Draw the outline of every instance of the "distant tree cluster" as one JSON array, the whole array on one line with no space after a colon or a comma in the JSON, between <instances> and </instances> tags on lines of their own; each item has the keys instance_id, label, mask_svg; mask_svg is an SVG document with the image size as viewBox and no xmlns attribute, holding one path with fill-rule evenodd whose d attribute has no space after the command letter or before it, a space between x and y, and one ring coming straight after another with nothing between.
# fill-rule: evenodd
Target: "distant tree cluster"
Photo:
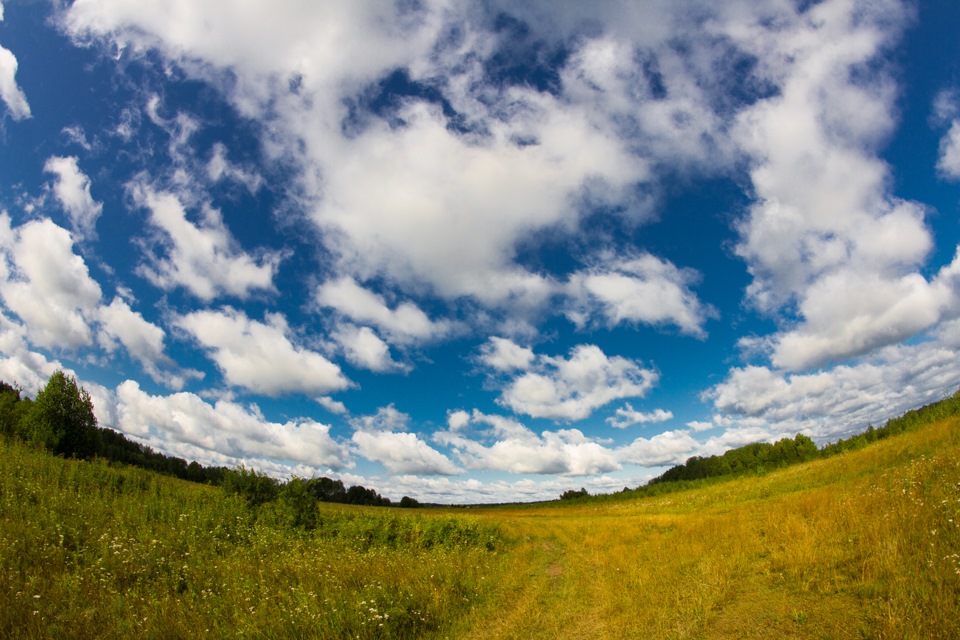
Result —
<instances>
[{"instance_id":1,"label":"distant tree cluster","mask_svg":"<svg viewBox=\"0 0 960 640\"><path fill-rule=\"evenodd\" d=\"M876 428L871 425L863 432L825 445L819 449L809 437L799 434L792 438L785 438L773 443L756 443L730 450L719 456L691 457L683 464L673 467L649 482L647 486L652 487L661 483L691 481L724 476L738 475L751 472L761 473L765 471L861 448L870 443L950 417L960 415L960 389L951 397L908 412L901 416L890 420L882 427Z\"/></svg>"},{"instance_id":2,"label":"distant tree cluster","mask_svg":"<svg viewBox=\"0 0 960 640\"><path fill-rule=\"evenodd\" d=\"M585 488L582 488L578 490L568 490L560 495L561 500L569 500L588 497L590 495Z\"/></svg>"},{"instance_id":3,"label":"distant tree cluster","mask_svg":"<svg viewBox=\"0 0 960 640\"><path fill-rule=\"evenodd\" d=\"M75 378L57 370L33 400L22 395L21 390L0 380L0 435L25 441L46 449L57 455L82 459L96 457L149 470L189 481L222 486L227 493L239 495L253 507L279 500L299 515L294 518L296 526L310 526L308 512L315 511L316 502L331 502L356 505L391 506L390 499L362 486L345 487L342 481L326 478L292 479L284 484L257 471L244 468L206 467L195 461L188 463L183 458L168 456L129 439L119 432L98 426L90 396L86 390L78 386ZM405 496L399 504L403 507L419 507L418 501Z\"/></svg>"},{"instance_id":4,"label":"distant tree cluster","mask_svg":"<svg viewBox=\"0 0 960 640\"><path fill-rule=\"evenodd\" d=\"M685 463L671 468L658 477L651 480L650 484L688 480L692 480L762 471L794 464L819 457L820 453L813 439L798 433L793 439L785 438L773 443L756 443L730 450L721 455L705 457L695 456L688 459Z\"/></svg>"}]
</instances>

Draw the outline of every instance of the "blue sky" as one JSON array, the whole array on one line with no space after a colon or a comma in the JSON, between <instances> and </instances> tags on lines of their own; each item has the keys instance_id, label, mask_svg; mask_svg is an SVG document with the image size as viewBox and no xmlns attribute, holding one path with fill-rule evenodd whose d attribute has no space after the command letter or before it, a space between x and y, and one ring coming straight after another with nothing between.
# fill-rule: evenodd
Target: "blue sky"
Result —
<instances>
[{"instance_id":1,"label":"blue sky","mask_svg":"<svg viewBox=\"0 0 960 640\"><path fill-rule=\"evenodd\" d=\"M72 372L93 395L99 421L167 453L208 464L247 465L279 477L324 475L374 488L388 497L459 503L551 498L572 487L603 493L637 485L686 458L802 432L824 443L951 393L960 385L960 40L960 12L949 2L751 0L740 2L550 3L442 2L245 3L226 12L214 1L80 0L72 3L4 2L0 27L0 377L34 393L57 367Z\"/></svg>"}]
</instances>

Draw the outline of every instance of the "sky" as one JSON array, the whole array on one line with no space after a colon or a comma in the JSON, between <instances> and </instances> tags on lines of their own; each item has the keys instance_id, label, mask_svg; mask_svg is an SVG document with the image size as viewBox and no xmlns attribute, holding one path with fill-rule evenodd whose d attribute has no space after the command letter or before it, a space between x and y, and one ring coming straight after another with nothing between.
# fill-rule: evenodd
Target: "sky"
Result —
<instances>
[{"instance_id":1,"label":"sky","mask_svg":"<svg viewBox=\"0 0 960 640\"><path fill-rule=\"evenodd\" d=\"M279 478L325 476L374 489L388 497L456 504L550 499L573 487L601 494L639 485L690 457L803 433L824 444L953 393L960 384L960 10L950 0L798 0L529 2L422 0L241 2L157 0L6 1L0 14L0 376L32 396L58 368L74 375L93 397L98 421L162 452L209 465L247 466Z\"/></svg>"}]
</instances>

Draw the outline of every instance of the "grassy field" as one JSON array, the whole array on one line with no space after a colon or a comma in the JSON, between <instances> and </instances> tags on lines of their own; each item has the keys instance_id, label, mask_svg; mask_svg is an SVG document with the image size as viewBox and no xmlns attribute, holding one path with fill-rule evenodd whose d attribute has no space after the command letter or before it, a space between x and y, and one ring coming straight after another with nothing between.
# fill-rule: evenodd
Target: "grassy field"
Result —
<instances>
[{"instance_id":1,"label":"grassy field","mask_svg":"<svg viewBox=\"0 0 960 640\"><path fill-rule=\"evenodd\" d=\"M191 638L195 637L322 638L960 638L960 421L951 418L849 453L767 474L651 498L505 508L418 511L321 505L320 526L314 531L293 530L268 508L256 510L218 490L134 470L59 459L14 443L0 443L0 638Z\"/></svg>"}]
</instances>

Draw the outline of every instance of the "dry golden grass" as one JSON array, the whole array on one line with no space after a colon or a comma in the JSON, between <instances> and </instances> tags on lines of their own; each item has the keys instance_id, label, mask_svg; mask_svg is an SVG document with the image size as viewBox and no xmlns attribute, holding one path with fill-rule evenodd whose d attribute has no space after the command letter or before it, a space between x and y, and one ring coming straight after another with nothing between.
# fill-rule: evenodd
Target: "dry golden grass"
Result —
<instances>
[{"instance_id":1,"label":"dry golden grass","mask_svg":"<svg viewBox=\"0 0 960 640\"><path fill-rule=\"evenodd\" d=\"M459 638L959 638L960 630L960 423L954 418L855 452L762 476L731 481L700 489L653 498L603 504L491 510L486 513L520 541L495 604L470 616Z\"/></svg>"}]
</instances>

